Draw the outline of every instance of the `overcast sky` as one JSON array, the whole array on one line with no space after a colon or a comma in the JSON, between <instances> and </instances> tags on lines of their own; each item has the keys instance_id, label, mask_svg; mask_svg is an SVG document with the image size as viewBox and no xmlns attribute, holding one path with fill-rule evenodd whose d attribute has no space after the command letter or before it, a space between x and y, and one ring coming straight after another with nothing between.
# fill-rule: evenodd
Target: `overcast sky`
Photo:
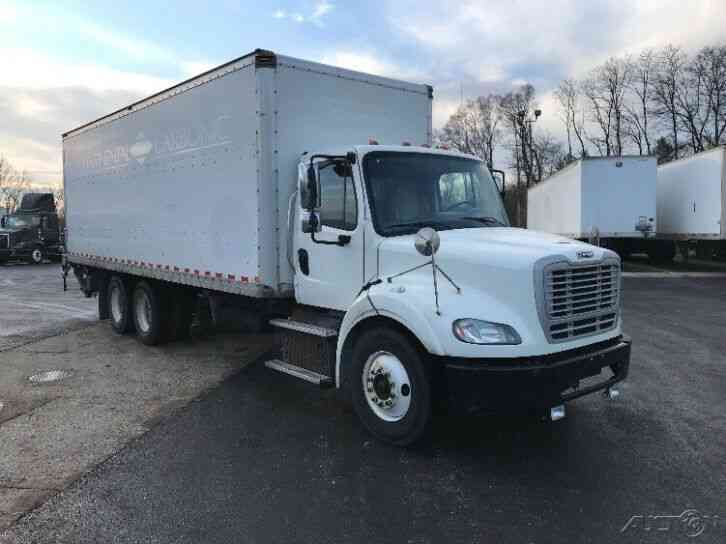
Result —
<instances>
[{"instance_id":1,"label":"overcast sky","mask_svg":"<svg viewBox=\"0 0 726 544\"><path fill-rule=\"evenodd\" d=\"M439 128L459 103L461 87L468 98L491 91L505 92L525 80L536 85L544 113L541 127L560 132L551 90L564 77L583 74L609 56L673 42L690 49L726 41L726 0L545 0L411 1L273 0L252 2L227 0L205 2L181 0L160 3L152 0L70 1L0 0L0 151L18 167L28 169L37 182L44 185L60 180L60 133L258 47L298 57L434 85L434 124Z\"/></svg>"}]
</instances>

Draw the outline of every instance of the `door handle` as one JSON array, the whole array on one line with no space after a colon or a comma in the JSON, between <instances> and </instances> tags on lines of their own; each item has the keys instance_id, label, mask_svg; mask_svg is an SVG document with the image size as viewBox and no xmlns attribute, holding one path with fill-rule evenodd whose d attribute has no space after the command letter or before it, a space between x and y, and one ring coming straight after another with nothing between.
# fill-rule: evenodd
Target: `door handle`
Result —
<instances>
[{"instance_id":1,"label":"door handle","mask_svg":"<svg viewBox=\"0 0 726 544\"><path fill-rule=\"evenodd\" d=\"M298 249L298 261L300 270L304 275L308 276L310 271L309 266L309 255L306 249Z\"/></svg>"}]
</instances>

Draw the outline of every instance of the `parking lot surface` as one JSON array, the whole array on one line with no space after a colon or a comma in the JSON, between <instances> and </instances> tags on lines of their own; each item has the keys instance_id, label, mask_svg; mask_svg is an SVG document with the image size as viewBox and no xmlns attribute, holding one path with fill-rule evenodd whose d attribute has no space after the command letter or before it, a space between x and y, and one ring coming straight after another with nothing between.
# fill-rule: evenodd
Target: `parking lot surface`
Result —
<instances>
[{"instance_id":1,"label":"parking lot surface","mask_svg":"<svg viewBox=\"0 0 726 544\"><path fill-rule=\"evenodd\" d=\"M68 281L69 291L64 292L62 288L61 266L57 264L32 265L21 263L0 264L0 351L38 339L82 327L93 321L96 316L96 299L85 299L78 291L78 285L73 275L69 274Z\"/></svg>"},{"instance_id":2,"label":"parking lot surface","mask_svg":"<svg viewBox=\"0 0 726 544\"><path fill-rule=\"evenodd\" d=\"M406 450L385 446L372 439L335 395L256 365L249 366L130 445L18 523L0 542L268 542L723 542L726 538L726 475L723 468L726 445L726 335L722 334L726 308L726 279L630 279L625 279L624 327L634 340L631 374L617 402L589 396L568 405L568 418L552 424L529 419L481 417L438 420L431 439L420 449ZM123 341L108 341L121 354L130 347Z\"/></svg>"}]
</instances>

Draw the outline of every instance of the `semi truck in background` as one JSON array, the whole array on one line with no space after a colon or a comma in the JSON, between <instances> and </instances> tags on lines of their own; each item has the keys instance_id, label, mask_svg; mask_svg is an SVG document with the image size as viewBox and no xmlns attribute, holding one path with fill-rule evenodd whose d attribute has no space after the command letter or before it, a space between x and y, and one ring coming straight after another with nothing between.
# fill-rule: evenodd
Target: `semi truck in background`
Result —
<instances>
[{"instance_id":1,"label":"semi truck in background","mask_svg":"<svg viewBox=\"0 0 726 544\"><path fill-rule=\"evenodd\" d=\"M0 218L0 262L5 262L11 260L25 260L34 264L40 264L46 259L60 262L62 253L61 234L53 193L25 193L18 208L13 214L3 214Z\"/></svg>"},{"instance_id":2,"label":"semi truck in background","mask_svg":"<svg viewBox=\"0 0 726 544\"><path fill-rule=\"evenodd\" d=\"M66 273L72 268L86 296L98 296L99 313L120 334L135 334L145 345L166 342L187 334L193 314L232 307L259 318L277 331L277 353L265 366L322 387L337 387L372 434L393 444L408 445L423 437L436 410L530 411L556 420L564 416L564 403L600 390L613 399L630 366L630 341L621 330L620 260L613 251L557 236L510 227L499 190L484 162L473 156L431 147L432 88L259 51L242 57L62 135L66 210Z\"/></svg>"},{"instance_id":3,"label":"semi truck in background","mask_svg":"<svg viewBox=\"0 0 726 544\"><path fill-rule=\"evenodd\" d=\"M589 240L614 251L624 258L635 252L645 252L654 262L669 262L675 255L675 243L657 238L658 226L656 215L656 182L657 170L655 157L630 156L581 158L528 190L527 227L534 230L544 231L579 240Z\"/></svg>"},{"instance_id":4,"label":"semi truck in background","mask_svg":"<svg viewBox=\"0 0 726 544\"><path fill-rule=\"evenodd\" d=\"M689 245L695 245L697 255L703 257L726 257L726 146L719 146L690 157L660 165L657 172L657 219L661 236Z\"/></svg>"}]
</instances>

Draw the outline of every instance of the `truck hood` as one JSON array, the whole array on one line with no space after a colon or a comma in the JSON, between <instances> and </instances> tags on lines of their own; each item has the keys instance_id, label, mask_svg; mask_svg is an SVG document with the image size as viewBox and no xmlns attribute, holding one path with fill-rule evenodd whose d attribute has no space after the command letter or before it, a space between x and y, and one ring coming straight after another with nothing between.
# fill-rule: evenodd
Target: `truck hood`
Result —
<instances>
[{"instance_id":1,"label":"truck hood","mask_svg":"<svg viewBox=\"0 0 726 544\"><path fill-rule=\"evenodd\" d=\"M556 255L562 256L573 262L599 261L607 255L614 256L609 250L574 240L546 233L517 228L483 227L479 228L448 230L440 231L441 246L436 258L441 267L445 263L458 268L462 265L476 264L492 267L508 269L526 267L530 268L539 259ZM415 234L385 239L379 248L382 263L389 273L387 260L414 260L420 262L427 260L414 249Z\"/></svg>"},{"instance_id":2,"label":"truck hood","mask_svg":"<svg viewBox=\"0 0 726 544\"><path fill-rule=\"evenodd\" d=\"M522 335L523 345L518 347L520 354L535 353L535 346L547 345L537 310L536 286L543 285L544 278L542 270L544 263L563 261L580 264L594 263L606 258L618 258L612 251L577 241L549 234L516 228L483 227L468 229L447 230L439 232L441 245L435 256L436 262L443 273L438 276L440 315L435 314L432 267L425 266L409 272L405 272L430 260L417 252L414 246L415 235L387 238L378 246L379 277L384 280L383 287L395 293L397 288L403 297L420 307L431 320L432 326L439 326L435 322L444 322L449 329L453 320L467 317L509 324ZM460 293L443 275L447 274L460 289ZM583 343L592 342L590 338L579 341ZM462 346L451 346L456 350Z\"/></svg>"}]
</instances>

